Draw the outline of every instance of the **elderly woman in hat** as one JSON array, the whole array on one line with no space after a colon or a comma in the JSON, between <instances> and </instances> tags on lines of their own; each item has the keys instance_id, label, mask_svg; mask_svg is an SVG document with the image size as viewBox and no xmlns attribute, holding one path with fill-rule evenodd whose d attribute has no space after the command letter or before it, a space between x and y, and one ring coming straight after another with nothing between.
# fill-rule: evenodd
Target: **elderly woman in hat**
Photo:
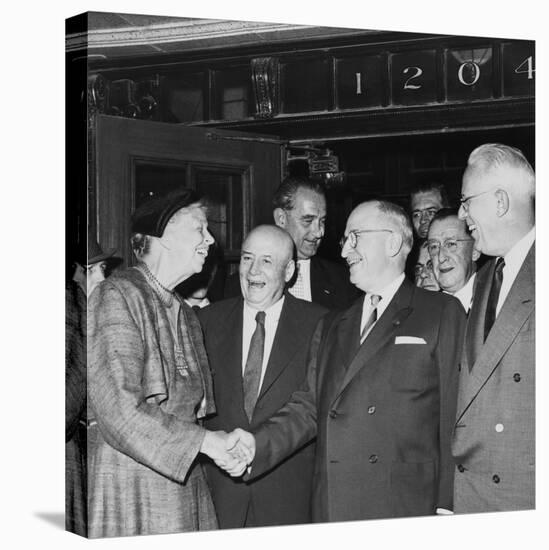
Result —
<instances>
[{"instance_id":1,"label":"elderly woman in hat","mask_svg":"<svg viewBox=\"0 0 549 550\"><path fill-rule=\"evenodd\" d=\"M89 537L151 534L213 529L218 526L208 487L197 456L201 451L234 475L241 474L247 464L227 452L234 444L225 433L206 431L197 420L214 411L211 380L199 324L193 310L174 293L174 288L188 277L201 271L213 239L208 231L205 208L197 195L189 189L147 202L135 212L132 221L132 246L138 261L137 265L113 275L98 287L91 297L91 313L89 318L88 369L89 400L96 424L89 429L90 461Z\"/></svg>"}]
</instances>

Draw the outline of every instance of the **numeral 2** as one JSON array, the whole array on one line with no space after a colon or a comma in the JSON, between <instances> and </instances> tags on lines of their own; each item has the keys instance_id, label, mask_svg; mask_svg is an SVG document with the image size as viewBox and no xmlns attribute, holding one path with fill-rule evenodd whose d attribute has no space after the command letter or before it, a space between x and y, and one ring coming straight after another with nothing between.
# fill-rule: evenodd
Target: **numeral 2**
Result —
<instances>
[{"instance_id":1,"label":"numeral 2","mask_svg":"<svg viewBox=\"0 0 549 550\"><path fill-rule=\"evenodd\" d=\"M424 73L420 67L407 67L403 70L403 74L407 74L409 71L413 70L417 71L407 79L402 89L416 90L421 88L421 84L418 85L414 84L410 84L410 81L421 76Z\"/></svg>"}]
</instances>

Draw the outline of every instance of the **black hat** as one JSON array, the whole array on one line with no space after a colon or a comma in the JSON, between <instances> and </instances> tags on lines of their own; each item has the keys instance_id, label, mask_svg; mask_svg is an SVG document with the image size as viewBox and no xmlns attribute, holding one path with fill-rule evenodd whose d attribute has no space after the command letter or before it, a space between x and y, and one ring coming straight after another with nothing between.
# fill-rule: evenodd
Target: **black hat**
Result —
<instances>
[{"instance_id":1,"label":"black hat","mask_svg":"<svg viewBox=\"0 0 549 550\"><path fill-rule=\"evenodd\" d=\"M113 248L108 250L107 252L103 252L103 251L95 238L88 235L88 252L87 265L91 265L108 259L112 257L116 249Z\"/></svg>"},{"instance_id":2,"label":"black hat","mask_svg":"<svg viewBox=\"0 0 549 550\"><path fill-rule=\"evenodd\" d=\"M197 192L191 189L186 188L158 197L152 198L138 207L133 214L132 219L131 229L133 233L139 233L156 237L162 237L166 226L171 217L180 209L199 202L201 197Z\"/></svg>"}]
</instances>

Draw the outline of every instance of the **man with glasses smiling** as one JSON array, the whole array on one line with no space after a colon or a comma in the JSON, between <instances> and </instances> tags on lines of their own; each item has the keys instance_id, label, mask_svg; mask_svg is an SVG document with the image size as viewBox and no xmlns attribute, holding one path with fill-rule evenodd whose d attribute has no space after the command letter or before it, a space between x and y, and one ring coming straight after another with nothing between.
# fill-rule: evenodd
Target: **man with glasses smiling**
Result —
<instances>
[{"instance_id":1,"label":"man with glasses smiling","mask_svg":"<svg viewBox=\"0 0 549 550\"><path fill-rule=\"evenodd\" d=\"M535 507L535 287L535 173L520 150L501 144L485 144L471 152L463 178L461 205L458 216L467 224L479 252L494 257L478 273L473 301L468 321L460 372L457 417L454 433L453 450L456 464L454 502L457 513L530 509Z\"/></svg>"},{"instance_id":2,"label":"man with glasses smiling","mask_svg":"<svg viewBox=\"0 0 549 550\"><path fill-rule=\"evenodd\" d=\"M459 219L457 209L448 208L439 210L431 222L426 243L427 250L431 260L435 277L444 292L454 295L462 304L466 312L469 311L473 297L473 289L476 271L476 262L481 254L474 247L474 241L470 234L464 221Z\"/></svg>"},{"instance_id":3,"label":"man with glasses smiling","mask_svg":"<svg viewBox=\"0 0 549 550\"><path fill-rule=\"evenodd\" d=\"M313 521L318 522L428 515L452 507L453 464L450 445L454 419L459 354L465 322L464 312L457 300L443 293L431 292L418 288L404 277L404 266L413 242L411 223L403 208L385 201L369 201L356 206L347 221L341 254L349 266L351 282L365 294L344 312L330 312L318 325L310 346L307 384L293 395L284 407L250 434L239 429L241 444L249 449L250 477L259 477L316 435L317 441L313 487Z\"/></svg>"}]
</instances>

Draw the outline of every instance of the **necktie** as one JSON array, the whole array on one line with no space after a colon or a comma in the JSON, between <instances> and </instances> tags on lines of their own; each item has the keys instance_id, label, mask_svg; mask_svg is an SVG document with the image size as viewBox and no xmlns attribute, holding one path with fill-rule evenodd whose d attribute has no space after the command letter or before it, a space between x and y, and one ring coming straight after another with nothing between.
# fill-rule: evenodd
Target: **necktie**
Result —
<instances>
[{"instance_id":1,"label":"necktie","mask_svg":"<svg viewBox=\"0 0 549 550\"><path fill-rule=\"evenodd\" d=\"M305 299L305 293L303 277L301 271L299 261L296 264L297 275L296 280L293 286L289 290L290 293L297 298L301 299Z\"/></svg>"},{"instance_id":2,"label":"necktie","mask_svg":"<svg viewBox=\"0 0 549 550\"><path fill-rule=\"evenodd\" d=\"M243 376L244 408L248 418L251 421L258 395L261 376L264 349L265 335L265 312L259 311L256 315L256 328L252 336Z\"/></svg>"},{"instance_id":3,"label":"necktie","mask_svg":"<svg viewBox=\"0 0 549 550\"><path fill-rule=\"evenodd\" d=\"M361 345L366 338L366 337L370 329L377 320L377 307L381 299L381 296L373 294L369 295L371 307L373 308L371 313L367 320L365 325L361 333L360 340Z\"/></svg>"},{"instance_id":4,"label":"necktie","mask_svg":"<svg viewBox=\"0 0 549 550\"><path fill-rule=\"evenodd\" d=\"M496 310L503 278L503 269L505 265L504 259L500 257L497 260L487 304L484 328L484 339L485 342L496 318Z\"/></svg>"}]
</instances>

